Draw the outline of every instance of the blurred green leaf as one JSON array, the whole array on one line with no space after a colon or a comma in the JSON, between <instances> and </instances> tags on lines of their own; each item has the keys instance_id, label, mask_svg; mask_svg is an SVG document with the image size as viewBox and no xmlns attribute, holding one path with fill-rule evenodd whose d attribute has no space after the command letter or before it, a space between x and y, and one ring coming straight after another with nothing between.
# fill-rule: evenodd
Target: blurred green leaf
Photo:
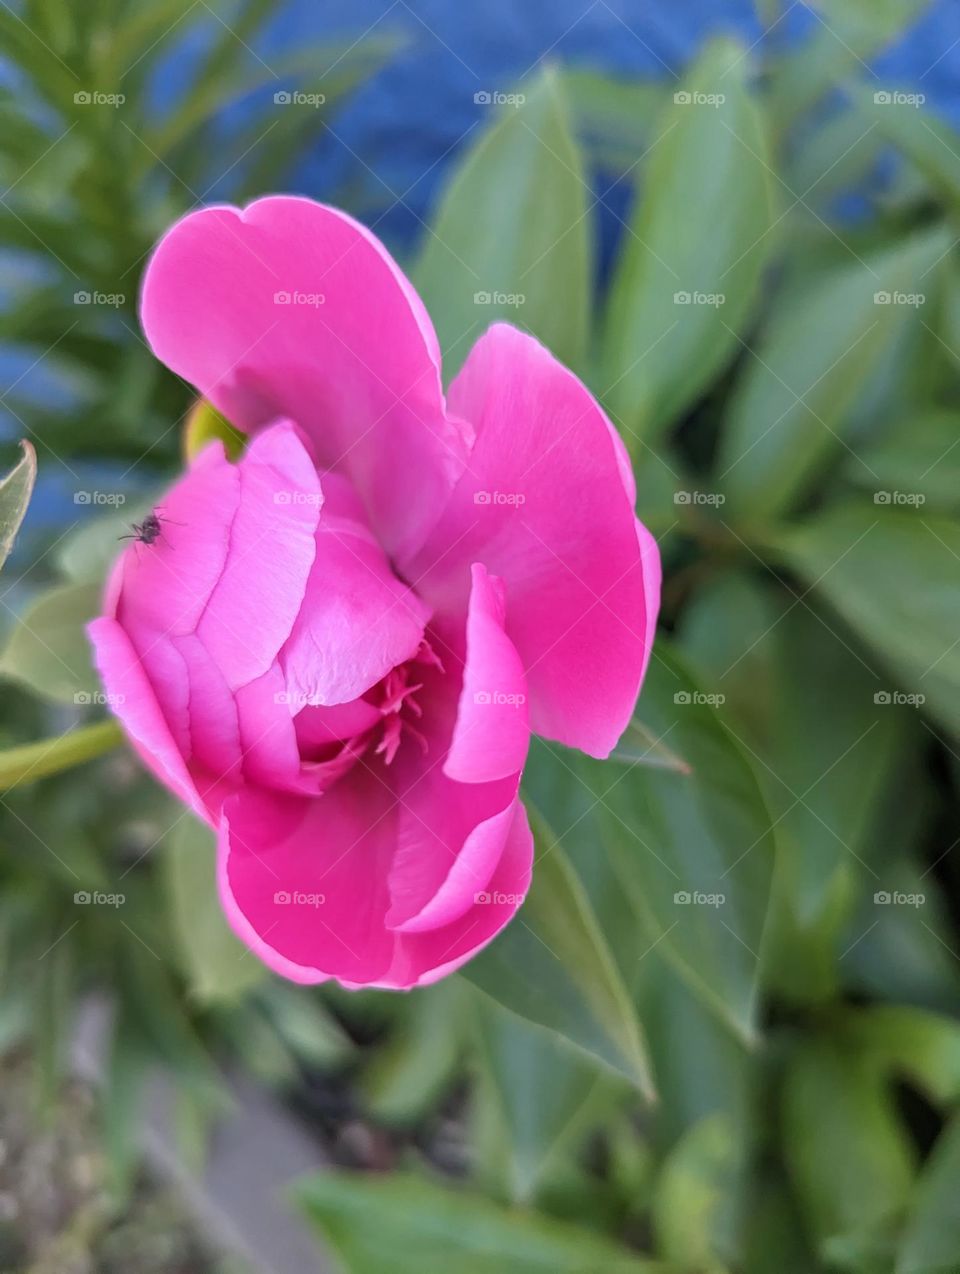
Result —
<instances>
[{"instance_id":1,"label":"blurred green leaf","mask_svg":"<svg viewBox=\"0 0 960 1274\"><path fill-rule=\"evenodd\" d=\"M507 1202L531 1204L538 1185L556 1155L587 1131L589 1118L596 1116L598 1104L616 1085L610 1076L576 1051L565 1047L556 1035L519 1018L483 997L478 997L477 1045L488 1101L481 1105L478 1118L495 1122L503 1161L501 1168Z\"/></svg>"},{"instance_id":2,"label":"blurred green leaf","mask_svg":"<svg viewBox=\"0 0 960 1274\"><path fill-rule=\"evenodd\" d=\"M22 457L12 470L0 481L0 567L1 569L13 547L15 539L29 503L36 477L36 454L31 442L21 441Z\"/></svg>"},{"instance_id":3,"label":"blurred green leaf","mask_svg":"<svg viewBox=\"0 0 960 1274\"><path fill-rule=\"evenodd\" d=\"M701 689L664 645L655 648L638 708L657 739L686 760L690 774L644 768L591 771L604 837L628 900L652 943L730 1029L747 1042L756 1041L756 1000L773 866L774 845L769 814L749 765L717 715L711 695Z\"/></svg>"},{"instance_id":4,"label":"blurred green leaf","mask_svg":"<svg viewBox=\"0 0 960 1274\"><path fill-rule=\"evenodd\" d=\"M709 1117L688 1131L668 1157L659 1176L653 1212L658 1252L678 1265L710 1274L723 1274L726 1260L737 1255L737 1230L740 1224L738 1182L743 1170L741 1150L736 1135L727 1118L718 1114Z\"/></svg>"},{"instance_id":5,"label":"blurred green leaf","mask_svg":"<svg viewBox=\"0 0 960 1274\"><path fill-rule=\"evenodd\" d=\"M946 409L933 409L901 421L859 450L859 459L850 459L844 470L857 485L881 497L893 507L908 500L936 512L960 513L960 414Z\"/></svg>"},{"instance_id":6,"label":"blurred green leaf","mask_svg":"<svg viewBox=\"0 0 960 1274\"><path fill-rule=\"evenodd\" d=\"M325 1171L299 1184L296 1191L298 1202L342 1260L345 1274L381 1274L388 1268L392 1274L445 1274L452 1269L465 1274L583 1274L668 1274L668 1267L636 1257L613 1244L570 1225L517 1209L505 1210L480 1197L403 1173L376 1176Z\"/></svg>"},{"instance_id":7,"label":"blurred green leaf","mask_svg":"<svg viewBox=\"0 0 960 1274\"><path fill-rule=\"evenodd\" d=\"M960 1251L960 1211L957 1207L957 1184L960 1179L960 1115L955 1115L942 1131L920 1175L912 1200L896 1262L895 1274L953 1274L957 1267L957 1256Z\"/></svg>"},{"instance_id":8,"label":"blurred green leaf","mask_svg":"<svg viewBox=\"0 0 960 1274\"><path fill-rule=\"evenodd\" d=\"M938 1104L960 1103L960 1022L913 1006L873 1005L854 1011L844 1020L844 1037L852 1041L855 1047L870 1055L889 1075L909 1079L914 1086L923 1091L931 1102Z\"/></svg>"},{"instance_id":9,"label":"blurred green leaf","mask_svg":"<svg viewBox=\"0 0 960 1274\"><path fill-rule=\"evenodd\" d=\"M637 157L644 151L664 99L663 84L614 79L607 74L579 68L564 68L564 82L577 130L594 163L629 179L637 173Z\"/></svg>"},{"instance_id":10,"label":"blurred green leaf","mask_svg":"<svg viewBox=\"0 0 960 1274\"><path fill-rule=\"evenodd\" d=\"M0 792L68 769L99 756L120 744L124 737L119 723L109 720L86 726L75 726L59 736L20 746L0 750Z\"/></svg>"},{"instance_id":11,"label":"blurred green leaf","mask_svg":"<svg viewBox=\"0 0 960 1274\"><path fill-rule=\"evenodd\" d=\"M781 289L763 335L734 390L717 463L718 484L727 495L730 516L753 524L794 507L809 491L813 481L835 453L844 449L844 431L856 400L901 327L914 321L916 307L893 298L924 295L930 288L929 270L951 246L941 227L905 239L879 253L809 279L795 277L790 287Z\"/></svg>"},{"instance_id":12,"label":"blurred green leaf","mask_svg":"<svg viewBox=\"0 0 960 1274\"><path fill-rule=\"evenodd\" d=\"M854 902L854 884L863 872L878 887L875 864L877 840L872 815L883 792L892 785L909 748L916 745L917 724L912 712L894 705L876 705L874 696L884 683L851 644L850 636L783 589L730 570L713 578L696 596L683 617L681 643L707 684L725 696L724 717L749 757L772 812L778 851L775 918L771 925L770 974L779 992L793 998L827 999L839 990L837 960L842 931Z\"/></svg>"},{"instance_id":13,"label":"blurred green leaf","mask_svg":"<svg viewBox=\"0 0 960 1274\"><path fill-rule=\"evenodd\" d=\"M463 1037L463 997L467 989L454 980L418 990L411 998L407 1011L399 1020L385 1045L379 1048L361 1077L358 1086L366 1107L376 1120L392 1125L409 1126L423 1118L451 1082L462 1053Z\"/></svg>"},{"instance_id":14,"label":"blurred green leaf","mask_svg":"<svg viewBox=\"0 0 960 1274\"><path fill-rule=\"evenodd\" d=\"M903 1213L916 1172L916 1155L898 1119L880 1068L865 1054L843 1050L836 1042L824 1037L809 1036L801 1041L789 1064L783 1095L783 1149L806 1223L822 1255L842 1240L871 1239Z\"/></svg>"},{"instance_id":15,"label":"blurred green leaf","mask_svg":"<svg viewBox=\"0 0 960 1274\"><path fill-rule=\"evenodd\" d=\"M93 666L91 649L84 628L99 613L101 588L92 584L70 584L56 587L39 595L16 621L0 658L0 674L23 684L42 697L64 703L82 704L91 702L99 687L99 680Z\"/></svg>"},{"instance_id":16,"label":"blurred green leaf","mask_svg":"<svg viewBox=\"0 0 960 1274\"><path fill-rule=\"evenodd\" d=\"M538 852L529 893L518 915L500 936L463 969L465 976L490 996L521 1017L549 1028L627 1077L648 1097L653 1093L645 1047L636 1014L584 889L560 844L538 816L532 820Z\"/></svg>"},{"instance_id":17,"label":"blurred green leaf","mask_svg":"<svg viewBox=\"0 0 960 1274\"><path fill-rule=\"evenodd\" d=\"M749 63L744 48L724 39L709 45L658 120L645 167L643 186L614 278L605 325L602 380L606 400L628 436L655 437L703 392L739 348L739 339L757 302L761 275L772 245L773 211L769 154L761 112L748 86Z\"/></svg>"},{"instance_id":18,"label":"blurred green leaf","mask_svg":"<svg viewBox=\"0 0 960 1274\"><path fill-rule=\"evenodd\" d=\"M563 362L577 369L583 365L588 335L591 275L587 186L579 151L570 133L563 83L557 71L546 67L531 82L523 84L524 102L505 106L495 126L486 131L467 153L443 198L412 275L438 331L448 376L459 367L477 336L492 322L503 318L533 333Z\"/></svg>"},{"instance_id":19,"label":"blurred green leaf","mask_svg":"<svg viewBox=\"0 0 960 1274\"><path fill-rule=\"evenodd\" d=\"M956 642L960 623L960 525L939 516L927 516L921 511L851 503L831 510L818 519L778 535L775 548L846 619L868 645L876 649L893 672L923 704L926 710L955 732L960 731L960 645ZM892 699L895 687L884 690Z\"/></svg>"},{"instance_id":20,"label":"blurred green leaf","mask_svg":"<svg viewBox=\"0 0 960 1274\"><path fill-rule=\"evenodd\" d=\"M215 844L212 830L191 816L182 816L176 824L163 853L168 901L182 965L193 993L202 1002L239 999L252 987L265 980L267 969L229 928L220 905L216 881Z\"/></svg>"}]
</instances>

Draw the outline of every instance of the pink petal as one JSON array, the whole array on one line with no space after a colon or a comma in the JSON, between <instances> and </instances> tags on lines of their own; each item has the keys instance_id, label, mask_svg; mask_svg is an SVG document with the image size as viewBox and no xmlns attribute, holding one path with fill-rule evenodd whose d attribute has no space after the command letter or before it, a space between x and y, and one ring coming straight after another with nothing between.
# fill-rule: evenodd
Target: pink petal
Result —
<instances>
[{"instance_id":1,"label":"pink petal","mask_svg":"<svg viewBox=\"0 0 960 1274\"><path fill-rule=\"evenodd\" d=\"M244 208L212 207L187 215L167 232L150 259L143 285L141 315L147 338L158 357L197 387L240 428L251 432L279 415L293 418L309 433L321 468L340 468L354 480L379 539L397 557L411 552L421 543L464 465L471 438L468 428L446 415L441 386L439 349L430 321L412 286L374 236L346 214L303 198L275 195Z\"/></svg>"},{"instance_id":2,"label":"pink petal","mask_svg":"<svg viewBox=\"0 0 960 1274\"><path fill-rule=\"evenodd\" d=\"M510 809L511 818L498 864L484 892L470 909L453 923L427 933L405 936L390 975L381 985L395 987L432 984L453 972L464 964L501 932L521 907L529 888L533 862L534 843L524 807L518 799Z\"/></svg>"},{"instance_id":3,"label":"pink petal","mask_svg":"<svg viewBox=\"0 0 960 1274\"><path fill-rule=\"evenodd\" d=\"M151 772L203 818L209 817L188 772L180 751L171 734L137 654L119 624L113 619L102 617L89 624L87 631L94 646L95 660L112 710L122 723L136 751Z\"/></svg>"},{"instance_id":4,"label":"pink petal","mask_svg":"<svg viewBox=\"0 0 960 1274\"><path fill-rule=\"evenodd\" d=\"M607 756L630 720L653 638L658 598L656 555L651 545L641 554L622 448L613 444L610 424L587 389L532 338L504 324L496 324L478 341L450 391L451 406L474 423L478 435L467 470L424 548L407 570L420 592L441 614L455 615L467 605L468 564L479 561L503 579L510 602L506 631L522 659L529 688L531 730L599 757Z\"/></svg>"},{"instance_id":5,"label":"pink petal","mask_svg":"<svg viewBox=\"0 0 960 1274\"><path fill-rule=\"evenodd\" d=\"M382 923L388 900L386 882L393 841L393 798L388 789L365 770L356 770L320 798L294 797L248 789L226 803L219 838L219 880L221 899L228 919L235 931L271 969L297 982L319 982L330 976L353 984L367 984L384 976L393 958L395 940Z\"/></svg>"},{"instance_id":6,"label":"pink petal","mask_svg":"<svg viewBox=\"0 0 960 1274\"><path fill-rule=\"evenodd\" d=\"M317 531L316 554L300 613L280 657L293 705L338 705L357 699L397 665L412 657L419 647L430 612L413 591L395 577L383 550L364 524L324 508Z\"/></svg>"},{"instance_id":7,"label":"pink petal","mask_svg":"<svg viewBox=\"0 0 960 1274\"><path fill-rule=\"evenodd\" d=\"M253 440L237 466L240 484L239 501L229 529L229 549L223 569L196 631L229 685L234 689L266 674L297 618L314 556L314 539L322 501L317 473L292 423L284 422L273 425Z\"/></svg>"},{"instance_id":8,"label":"pink petal","mask_svg":"<svg viewBox=\"0 0 960 1274\"><path fill-rule=\"evenodd\" d=\"M474 564L467 622L467 651L457 719L450 748L443 768L447 776L464 783L485 782L518 773L525 762L529 741L526 682L519 654L504 630L505 607L503 583L480 564Z\"/></svg>"}]
</instances>

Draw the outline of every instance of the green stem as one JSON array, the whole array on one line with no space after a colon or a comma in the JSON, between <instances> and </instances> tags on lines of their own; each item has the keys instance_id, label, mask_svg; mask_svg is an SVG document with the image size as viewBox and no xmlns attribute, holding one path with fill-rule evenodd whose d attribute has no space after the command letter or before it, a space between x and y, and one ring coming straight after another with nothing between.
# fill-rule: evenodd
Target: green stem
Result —
<instances>
[{"instance_id":1,"label":"green stem","mask_svg":"<svg viewBox=\"0 0 960 1274\"><path fill-rule=\"evenodd\" d=\"M59 737L19 746L0 751L0 791L8 790L24 782L30 782L75 766L109 751L123 740L123 733L119 724L111 719L87 726L74 728Z\"/></svg>"}]
</instances>

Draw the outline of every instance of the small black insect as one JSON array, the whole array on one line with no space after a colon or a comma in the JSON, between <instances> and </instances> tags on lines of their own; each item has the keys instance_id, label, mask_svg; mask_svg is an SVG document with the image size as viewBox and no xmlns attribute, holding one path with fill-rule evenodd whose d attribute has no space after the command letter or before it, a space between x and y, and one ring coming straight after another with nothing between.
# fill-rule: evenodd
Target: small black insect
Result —
<instances>
[{"instance_id":1,"label":"small black insect","mask_svg":"<svg viewBox=\"0 0 960 1274\"><path fill-rule=\"evenodd\" d=\"M132 522L132 534L120 536L120 540L131 539L149 546L154 544L163 534L163 523L171 520L162 517L156 510L152 510L140 523Z\"/></svg>"}]
</instances>

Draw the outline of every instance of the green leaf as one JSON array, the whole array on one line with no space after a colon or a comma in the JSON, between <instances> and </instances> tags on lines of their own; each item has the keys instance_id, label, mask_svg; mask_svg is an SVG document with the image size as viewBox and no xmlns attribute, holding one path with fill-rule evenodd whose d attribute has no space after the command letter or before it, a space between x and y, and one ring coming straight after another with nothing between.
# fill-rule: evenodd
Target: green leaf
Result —
<instances>
[{"instance_id":1,"label":"green leaf","mask_svg":"<svg viewBox=\"0 0 960 1274\"><path fill-rule=\"evenodd\" d=\"M913 696L923 696L923 707L952 730L960 733L960 645L956 644L960 621L960 526L955 522L919 511L853 504L833 508L814 521L780 534L771 544L843 616L869 646L873 647ZM890 684L881 692L893 695L897 688Z\"/></svg>"},{"instance_id":2,"label":"green leaf","mask_svg":"<svg viewBox=\"0 0 960 1274\"><path fill-rule=\"evenodd\" d=\"M102 586L102 582L122 548L119 538L130 533L133 522L140 521L151 511L153 502L136 502L130 506L91 520L65 538L55 552L56 566L72 583Z\"/></svg>"},{"instance_id":3,"label":"green leaf","mask_svg":"<svg viewBox=\"0 0 960 1274\"><path fill-rule=\"evenodd\" d=\"M297 1185L297 1201L341 1260L345 1274L421 1274L501 1274L599 1274L667 1274L666 1267L631 1255L613 1243L572 1226L527 1211L503 1209L477 1195L438 1185L404 1172L375 1176L327 1170Z\"/></svg>"},{"instance_id":4,"label":"green leaf","mask_svg":"<svg viewBox=\"0 0 960 1274\"><path fill-rule=\"evenodd\" d=\"M419 990L410 1000L387 1042L376 1051L369 1066L359 1080L359 1088L367 1108L378 1122L402 1126L415 1124L437 1102L452 1079L461 1055L463 1035L463 999L467 989L454 979Z\"/></svg>"},{"instance_id":5,"label":"green leaf","mask_svg":"<svg viewBox=\"0 0 960 1274\"><path fill-rule=\"evenodd\" d=\"M733 1032L749 1044L756 1040L756 1000L774 857L772 821L749 765L719 718L710 700L666 647L656 647L641 695L640 712L657 739L684 758L692 772L656 771L640 766L614 772L599 766L584 767L597 800L604 838L627 898L645 930L648 939Z\"/></svg>"},{"instance_id":6,"label":"green leaf","mask_svg":"<svg viewBox=\"0 0 960 1274\"><path fill-rule=\"evenodd\" d=\"M960 415L951 410L935 409L896 422L894 426L858 449L858 457L850 459L845 467L846 477L893 507L909 502L927 511L960 512Z\"/></svg>"},{"instance_id":7,"label":"green leaf","mask_svg":"<svg viewBox=\"0 0 960 1274\"><path fill-rule=\"evenodd\" d=\"M689 764L658 739L653 730L638 719L633 719L629 724L609 759L631 765L644 765L653 768L672 770L677 773L689 775L691 771Z\"/></svg>"},{"instance_id":8,"label":"green leaf","mask_svg":"<svg viewBox=\"0 0 960 1274\"><path fill-rule=\"evenodd\" d=\"M628 435L655 436L693 403L735 353L758 297L761 274L771 249L773 216L769 151L762 117L748 87L749 62L742 46L721 39L708 46L660 118L648 152L641 193L627 233L606 316L602 384L612 386L604 397Z\"/></svg>"},{"instance_id":9,"label":"green leaf","mask_svg":"<svg viewBox=\"0 0 960 1274\"><path fill-rule=\"evenodd\" d=\"M844 1035L853 1042L853 1046L867 1053L890 1075L908 1079L934 1103L941 1105L960 1102L960 1023L953 1019L912 1006L890 1005L874 1005L854 1012L844 1022Z\"/></svg>"},{"instance_id":10,"label":"green leaf","mask_svg":"<svg viewBox=\"0 0 960 1274\"><path fill-rule=\"evenodd\" d=\"M957 1256L960 1251L960 1211L957 1207L957 1184L960 1179L960 1115L955 1115L939 1136L918 1180L897 1258L894 1274L954 1274L957 1268Z\"/></svg>"},{"instance_id":11,"label":"green leaf","mask_svg":"<svg viewBox=\"0 0 960 1274\"><path fill-rule=\"evenodd\" d=\"M90 704L99 690L99 679L93 667L91 649L84 628L99 613L101 588L92 584L71 584L57 587L43 593L29 605L15 624L0 658L0 674L22 683L39 695L57 702L80 704Z\"/></svg>"},{"instance_id":12,"label":"green leaf","mask_svg":"<svg viewBox=\"0 0 960 1274\"><path fill-rule=\"evenodd\" d=\"M646 1051L636 1014L583 887L565 853L539 817L532 819L538 852L530 890L518 915L502 934L463 969L466 977L497 1001L524 1018L551 1029L628 1078L649 1098L653 1092Z\"/></svg>"},{"instance_id":13,"label":"green leaf","mask_svg":"<svg viewBox=\"0 0 960 1274\"><path fill-rule=\"evenodd\" d=\"M789 1170L808 1227L822 1254L839 1241L878 1234L903 1211L915 1176L915 1152L899 1122L881 1070L869 1056L853 1051L844 1051L837 1041L810 1035L800 1043L788 1066L783 1093L783 1145Z\"/></svg>"},{"instance_id":14,"label":"green leaf","mask_svg":"<svg viewBox=\"0 0 960 1274\"><path fill-rule=\"evenodd\" d=\"M546 68L530 83L523 85L524 102L505 106L497 123L468 151L445 194L412 276L438 331L448 374L453 374L480 333L492 322L503 318L533 333L563 362L576 368L583 365L588 335L591 274L587 187L580 155L570 132L562 80L554 69Z\"/></svg>"},{"instance_id":15,"label":"green leaf","mask_svg":"<svg viewBox=\"0 0 960 1274\"><path fill-rule=\"evenodd\" d=\"M657 1251L685 1268L720 1272L736 1251L741 1207L738 1185L743 1173L743 1152L731 1124L723 1114L708 1117L688 1131L668 1157L662 1168L653 1205L653 1221L657 1237Z\"/></svg>"},{"instance_id":16,"label":"green leaf","mask_svg":"<svg viewBox=\"0 0 960 1274\"><path fill-rule=\"evenodd\" d=\"M664 99L663 84L614 79L608 74L584 69L564 68L564 82L577 131L595 164L629 179L636 176L636 160L647 144Z\"/></svg>"},{"instance_id":17,"label":"green leaf","mask_svg":"<svg viewBox=\"0 0 960 1274\"><path fill-rule=\"evenodd\" d=\"M21 441L22 457L11 471L0 481L0 567L1 569L13 547L14 541L27 509L36 477L36 453L31 443Z\"/></svg>"},{"instance_id":18,"label":"green leaf","mask_svg":"<svg viewBox=\"0 0 960 1274\"><path fill-rule=\"evenodd\" d=\"M83 727L74 727L60 736L16 747L0 750L0 790L8 790L21 784L31 782L86 762L123 743L123 732L117 722L110 720Z\"/></svg>"},{"instance_id":19,"label":"green leaf","mask_svg":"<svg viewBox=\"0 0 960 1274\"><path fill-rule=\"evenodd\" d=\"M960 143L956 132L934 117L911 105L890 103L875 106L875 116L878 130L885 139L893 143L907 160L913 164L947 202L954 212L960 212Z\"/></svg>"},{"instance_id":20,"label":"green leaf","mask_svg":"<svg viewBox=\"0 0 960 1274\"><path fill-rule=\"evenodd\" d=\"M759 581L742 571L731 571L715 576L695 597L683 616L681 643L710 688L726 696L724 718L749 756L774 818L778 855L776 923L771 923L770 975L780 993L795 999L826 999L837 992L839 943L854 899L854 885L861 872L878 888L873 866L879 842L874 825L876 803L893 784L911 746L917 746L918 722L908 709L876 704L873 697L883 684L841 631L785 590Z\"/></svg>"},{"instance_id":21,"label":"green leaf","mask_svg":"<svg viewBox=\"0 0 960 1274\"><path fill-rule=\"evenodd\" d=\"M811 280L798 271L780 292L761 339L734 392L717 462L718 483L727 495L729 513L743 521L758 522L791 509L805 496L821 470L838 451L847 453L843 437L858 399L884 355L905 325L916 322L916 305L878 302L876 297L920 297L930 290L929 270L951 246L941 227L903 240L884 250L820 273Z\"/></svg>"},{"instance_id":22,"label":"green leaf","mask_svg":"<svg viewBox=\"0 0 960 1274\"><path fill-rule=\"evenodd\" d=\"M221 909L216 885L214 835L209 827L190 817L184 817L177 823L164 852L165 876L173 930L176 935L181 962L193 993L202 1002L237 1000L266 977L267 969L231 931Z\"/></svg>"},{"instance_id":23,"label":"green leaf","mask_svg":"<svg viewBox=\"0 0 960 1274\"><path fill-rule=\"evenodd\" d=\"M501 1159L500 1174L504 1182L506 1199L514 1203L531 1203L540 1182L557 1154L586 1132L595 1115L598 1103L616 1087L609 1074L573 1049L566 1048L554 1034L521 1019L482 996L477 996L477 1044L486 1101L481 1103L476 1115L484 1124L495 1123Z\"/></svg>"},{"instance_id":24,"label":"green leaf","mask_svg":"<svg viewBox=\"0 0 960 1274\"><path fill-rule=\"evenodd\" d=\"M191 410L184 425L183 446L185 460L190 461L210 442L217 439L223 442L227 458L234 462L242 456L248 437L235 427L207 400L201 398Z\"/></svg>"}]
</instances>

